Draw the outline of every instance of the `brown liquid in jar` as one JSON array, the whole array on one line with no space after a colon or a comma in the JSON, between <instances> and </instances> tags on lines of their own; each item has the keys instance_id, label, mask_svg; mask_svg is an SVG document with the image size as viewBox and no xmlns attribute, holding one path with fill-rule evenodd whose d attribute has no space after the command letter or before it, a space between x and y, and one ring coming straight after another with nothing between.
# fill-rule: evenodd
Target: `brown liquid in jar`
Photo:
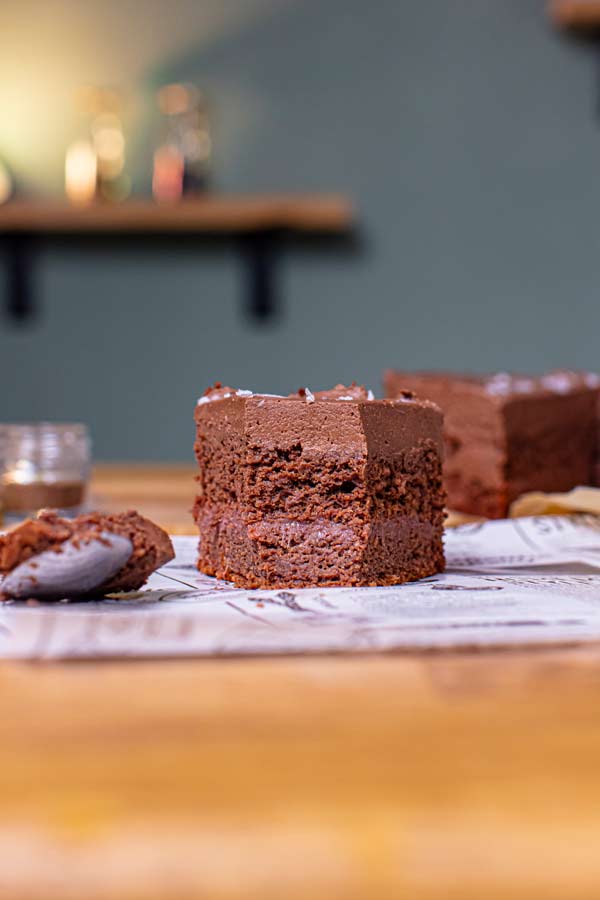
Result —
<instances>
[{"instance_id":1,"label":"brown liquid in jar","mask_svg":"<svg viewBox=\"0 0 600 900\"><path fill-rule=\"evenodd\" d=\"M85 491L85 483L81 481L41 482L26 483L9 482L4 484L2 490L2 506L6 512L27 512L45 508L67 509L80 506L83 502Z\"/></svg>"}]
</instances>

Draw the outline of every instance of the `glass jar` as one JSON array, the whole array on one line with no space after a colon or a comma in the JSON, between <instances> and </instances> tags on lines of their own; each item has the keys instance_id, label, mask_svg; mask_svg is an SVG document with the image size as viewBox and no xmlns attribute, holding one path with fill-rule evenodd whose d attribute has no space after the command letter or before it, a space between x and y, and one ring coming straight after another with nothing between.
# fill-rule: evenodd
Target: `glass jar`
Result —
<instances>
[{"instance_id":1,"label":"glass jar","mask_svg":"<svg viewBox=\"0 0 600 900\"><path fill-rule=\"evenodd\" d=\"M61 515L75 515L80 512L84 501L90 469L91 445L87 427L79 423L61 424L42 422L19 424L0 424L0 500L5 517L19 519L36 514L39 509L50 508L58 510Z\"/></svg>"}]
</instances>

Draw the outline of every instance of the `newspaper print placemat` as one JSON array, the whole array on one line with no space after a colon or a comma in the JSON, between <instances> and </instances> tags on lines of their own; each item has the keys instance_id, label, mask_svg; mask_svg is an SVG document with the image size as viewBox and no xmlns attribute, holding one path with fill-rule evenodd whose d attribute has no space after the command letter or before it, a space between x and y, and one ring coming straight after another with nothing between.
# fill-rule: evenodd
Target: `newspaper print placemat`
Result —
<instances>
[{"instance_id":1,"label":"newspaper print placemat","mask_svg":"<svg viewBox=\"0 0 600 900\"><path fill-rule=\"evenodd\" d=\"M446 531L447 573L399 587L247 591L199 574L195 567L196 538L175 536L176 559L153 576L144 590L117 599L32 605L13 602L0 607L0 658L38 659L200 656L409 650L572 643L600 640L600 518L590 515L525 518L466 525Z\"/></svg>"}]
</instances>

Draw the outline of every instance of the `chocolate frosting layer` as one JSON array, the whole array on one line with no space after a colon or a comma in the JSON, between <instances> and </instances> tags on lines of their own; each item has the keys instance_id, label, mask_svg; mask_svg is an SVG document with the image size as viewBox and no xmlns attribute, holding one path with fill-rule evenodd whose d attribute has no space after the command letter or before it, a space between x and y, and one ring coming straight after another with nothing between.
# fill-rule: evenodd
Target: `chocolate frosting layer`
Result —
<instances>
[{"instance_id":1,"label":"chocolate frosting layer","mask_svg":"<svg viewBox=\"0 0 600 900\"><path fill-rule=\"evenodd\" d=\"M196 407L195 418L197 423L211 419L214 427L242 429L250 440L279 444L284 447L296 444L300 434L304 448L330 449L335 453L339 447L353 447L358 452L395 452L414 446L419 440L432 439L442 453L442 417L440 409L429 400L417 398L413 392L405 390L395 399L374 400L371 391L354 383L348 386L339 384L331 389L313 393L305 387L287 397L257 393L221 386L218 382L213 388L209 388Z\"/></svg>"}]
</instances>

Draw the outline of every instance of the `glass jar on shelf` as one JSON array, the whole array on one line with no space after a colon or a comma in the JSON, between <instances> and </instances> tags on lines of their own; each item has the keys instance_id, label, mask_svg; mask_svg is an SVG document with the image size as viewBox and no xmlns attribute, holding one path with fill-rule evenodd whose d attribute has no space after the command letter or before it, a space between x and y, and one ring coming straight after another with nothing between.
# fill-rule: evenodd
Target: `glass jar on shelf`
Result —
<instances>
[{"instance_id":1,"label":"glass jar on shelf","mask_svg":"<svg viewBox=\"0 0 600 900\"><path fill-rule=\"evenodd\" d=\"M186 197L204 193L209 186L212 149L211 134L208 107L204 94L191 84L169 84L161 87L157 94L157 103L162 116L162 139L154 154L152 189L155 199L159 201L177 201Z\"/></svg>"}]
</instances>

